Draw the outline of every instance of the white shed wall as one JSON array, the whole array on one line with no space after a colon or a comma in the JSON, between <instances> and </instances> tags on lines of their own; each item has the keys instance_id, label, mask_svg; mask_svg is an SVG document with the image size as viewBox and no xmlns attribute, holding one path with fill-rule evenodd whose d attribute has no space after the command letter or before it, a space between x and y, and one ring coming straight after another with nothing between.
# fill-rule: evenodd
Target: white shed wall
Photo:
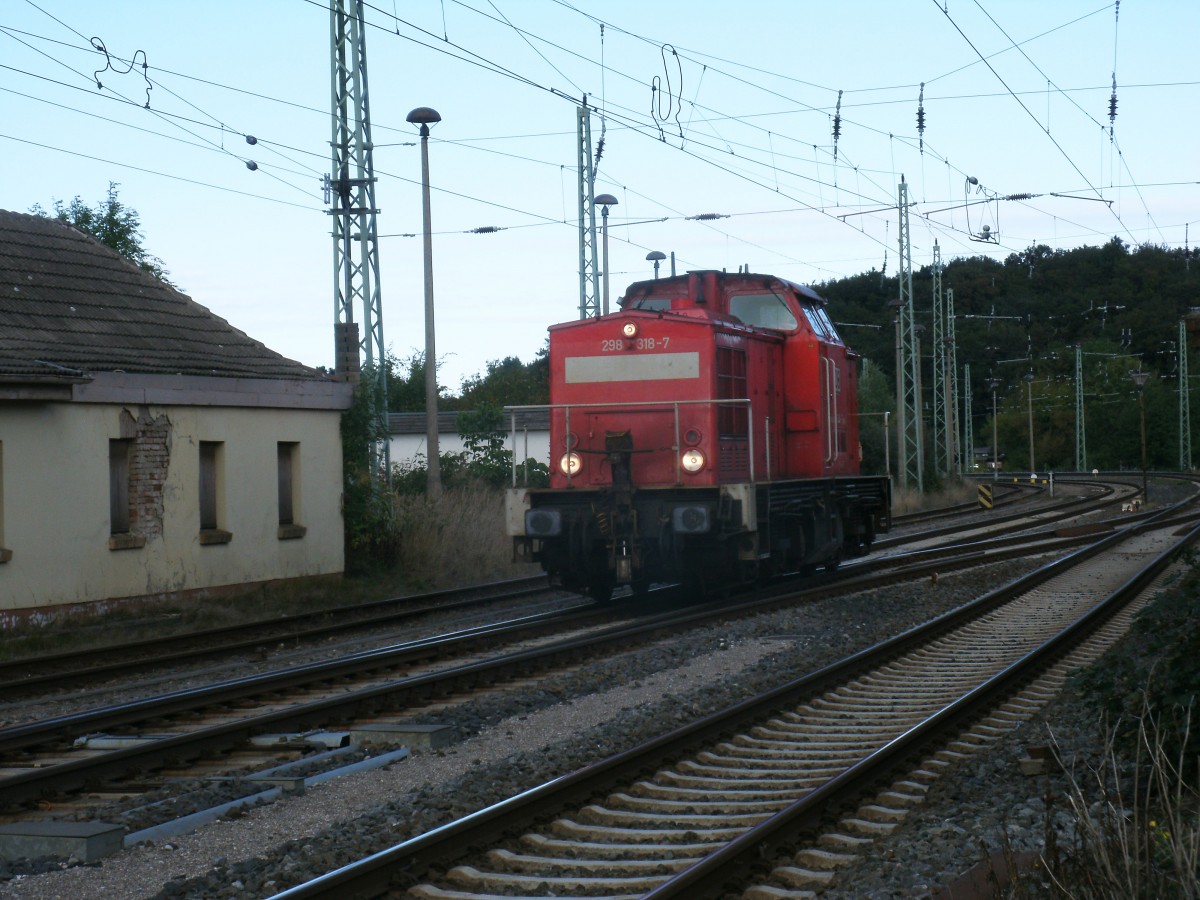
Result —
<instances>
[{"instance_id":1,"label":"white shed wall","mask_svg":"<svg viewBox=\"0 0 1200 900\"><path fill-rule=\"evenodd\" d=\"M0 612L337 573L343 570L343 531L340 504L341 449L338 410L329 410L58 403L0 404L0 546L11 551L11 558L0 565ZM138 548L111 550L109 440L122 438L122 411L169 419L169 456L162 491L161 529ZM223 441L221 528L233 533L229 543L201 545L199 522L199 441ZM302 538L279 539L277 442L298 443L296 523L307 528Z\"/></svg>"}]
</instances>

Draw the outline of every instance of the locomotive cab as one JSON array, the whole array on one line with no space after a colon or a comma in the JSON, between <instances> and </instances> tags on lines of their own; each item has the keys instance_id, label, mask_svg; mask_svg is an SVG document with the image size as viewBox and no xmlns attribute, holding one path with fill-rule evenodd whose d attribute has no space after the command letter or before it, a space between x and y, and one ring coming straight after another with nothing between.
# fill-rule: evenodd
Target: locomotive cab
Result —
<instances>
[{"instance_id":1,"label":"locomotive cab","mask_svg":"<svg viewBox=\"0 0 1200 900\"><path fill-rule=\"evenodd\" d=\"M641 588L655 580L708 584L750 579L774 572L834 565L844 556L863 553L886 523L889 496L887 479L859 477L855 355L843 345L815 292L771 276L707 271L632 284L615 314L550 327L551 488L510 491L508 522L517 550L532 555L561 584L605 598L618 583Z\"/></svg>"}]
</instances>

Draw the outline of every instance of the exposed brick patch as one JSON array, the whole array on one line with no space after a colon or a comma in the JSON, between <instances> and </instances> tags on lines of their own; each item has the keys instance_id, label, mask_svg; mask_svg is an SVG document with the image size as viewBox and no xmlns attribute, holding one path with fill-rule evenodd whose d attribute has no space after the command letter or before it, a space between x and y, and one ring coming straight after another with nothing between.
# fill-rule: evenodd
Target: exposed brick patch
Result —
<instances>
[{"instance_id":1,"label":"exposed brick patch","mask_svg":"<svg viewBox=\"0 0 1200 900\"><path fill-rule=\"evenodd\" d=\"M163 487L167 478L172 440L172 425L166 413L152 418L148 407L140 407L136 420L127 408L121 411L121 436L132 439L133 445L130 466L130 530L145 537L148 541L161 537L163 530Z\"/></svg>"}]
</instances>

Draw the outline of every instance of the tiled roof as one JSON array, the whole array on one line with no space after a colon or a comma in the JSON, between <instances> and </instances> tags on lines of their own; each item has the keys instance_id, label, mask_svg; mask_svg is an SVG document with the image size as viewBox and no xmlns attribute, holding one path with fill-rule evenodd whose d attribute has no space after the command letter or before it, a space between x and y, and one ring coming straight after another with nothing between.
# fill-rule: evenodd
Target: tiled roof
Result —
<instances>
[{"instance_id":1,"label":"tiled roof","mask_svg":"<svg viewBox=\"0 0 1200 900\"><path fill-rule=\"evenodd\" d=\"M87 234L54 219L0 210L0 376L69 378L99 371L278 379L324 379L320 372L276 353L162 281L145 272Z\"/></svg>"}]
</instances>

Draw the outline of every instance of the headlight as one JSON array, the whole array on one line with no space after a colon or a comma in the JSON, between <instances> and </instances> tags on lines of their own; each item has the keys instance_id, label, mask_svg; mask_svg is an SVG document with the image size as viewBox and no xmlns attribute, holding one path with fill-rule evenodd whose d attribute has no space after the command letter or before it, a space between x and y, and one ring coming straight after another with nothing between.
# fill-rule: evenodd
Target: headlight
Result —
<instances>
[{"instance_id":1,"label":"headlight","mask_svg":"<svg viewBox=\"0 0 1200 900\"><path fill-rule=\"evenodd\" d=\"M685 432L684 441L687 445L692 446L699 444L703 436L700 430L695 428L690 428Z\"/></svg>"},{"instance_id":2,"label":"headlight","mask_svg":"<svg viewBox=\"0 0 1200 900\"><path fill-rule=\"evenodd\" d=\"M559 464L560 469L564 475L571 476L577 475L581 468L581 459L580 455L574 452L568 452L561 457Z\"/></svg>"},{"instance_id":3,"label":"headlight","mask_svg":"<svg viewBox=\"0 0 1200 900\"><path fill-rule=\"evenodd\" d=\"M700 471L705 465L705 458L703 452L697 448L690 448L681 453L681 465L684 470L690 473L695 473Z\"/></svg>"},{"instance_id":4,"label":"headlight","mask_svg":"<svg viewBox=\"0 0 1200 900\"><path fill-rule=\"evenodd\" d=\"M622 333L626 339L632 339L637 337L639 329L636 322L628 321L622 325Z\"/></svg>"}]
</instances>

